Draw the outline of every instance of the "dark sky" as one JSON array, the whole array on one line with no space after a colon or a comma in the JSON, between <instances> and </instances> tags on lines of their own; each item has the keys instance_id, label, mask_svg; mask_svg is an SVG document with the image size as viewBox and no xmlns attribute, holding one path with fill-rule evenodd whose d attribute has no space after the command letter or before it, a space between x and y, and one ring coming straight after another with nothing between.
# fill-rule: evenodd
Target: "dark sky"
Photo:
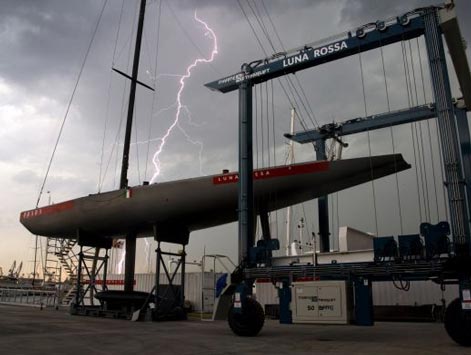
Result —
<instances>
[{"instance_id":1,"label":"dark sky","mask_svg":"<svg viewBox=\"0 0 471 355\"><path fill-rule=\"evenodd\" d=\"M169 137L160 158L161 172L157 182L215 173L227 168L233 170L237 168L237 93L221 94L209 91L203 84L238 71L242 63L265 57L237 1L196 0L166 1L148 0L139 79L156 88L157 96L145 88L138 88L130 172L131 185L150 179L154 171L151 157L164 133L174 120L179 77L196 58L207 57L212 49L212 40L193 18L195 11L216 32L219 52L212 64L199 64L185 83L182 99L186 108L180 118L180 125ZM34 207L53 147L103 2L99 0L0 0L0 125L0 182L4 189L4 202L0 206L0 264L5 271L15 259L28 263L32 258L32 237L18 222L19 212ZM45 189L41 204L61 201L97 191L101 172L103 190L114 189L117 183L116 165L122 150L122 133L118 130L126 109L125 79L111 71L111 67L130 73L130 54L133 43L137 1L108 0L76 91ZM286 0L240 0L267 53L273 53L251 11L259 11L278 52L282 49L276 35L281 39L284 49L293 48L350 30L362 24L388 18L435 2L415 0L411 1L347 0L330 1ZM296 74L319 124L362 116L365 112L358 55ZM335 196L332 205L334 227L346 224L375 233L371 187L367 184ZM283 136L289 129L290 105L279 84L274 81L275 136L264 136L264 150L259 135L256 166L269 165L284 163L287 143ZM362 55L366 100L366 112L370 114L388 111L380 52L375 50ZM190 242L189 257L197 260L206 246L206 252L236 255L236 225L232 225L194 233ZM401 47L398 43L383 49L391 109L405 108L408 104ZM395 180L392 176L376 184L377 213L381 234L399 233ZM417 197L412 186L416 178L415 168L399 177L404 229L412 233L418 228ZM395 151L402 153L410 163L413 158L410 127L394 128ZM392 153L391 131L372 132L370 139L373 154ZM456 1L463 38L471 42L471 2ZM345 158L369 154L366 134L347 138L350 147L343 152ZM296 147L296 161L313 160L312 146ZM425 66L425 89L419 87L418 104L432 100ZM417 45L425 53L423 43L411 41L417 75L419 68ZM278 215L279 238L283 239L284 211ZM432 151L437 157L436 133L432 124ZM317 222L313 219L307 222L309 232L317 230ZM460 95L454 74L451 77L454 95ZM312 201L305 206L309 215L316 212ZM441 206L437 214L431 216L433 221L444 216ZM136 267L143 272L147 267L143 262ZM158 32L159 7L161 11L159 37ZM304 113L308 127L313 126Z\"/></svg>"}]
</instances>

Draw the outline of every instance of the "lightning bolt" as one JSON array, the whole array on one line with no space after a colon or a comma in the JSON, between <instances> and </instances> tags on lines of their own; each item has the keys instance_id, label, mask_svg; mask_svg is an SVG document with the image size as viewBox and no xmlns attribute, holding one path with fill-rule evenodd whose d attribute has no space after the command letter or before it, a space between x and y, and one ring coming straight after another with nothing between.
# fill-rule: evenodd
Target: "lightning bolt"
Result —
<instances>
[{"instance_id":1,"label":"lightning bolt","mask_svg":"<svg viewBox=\"0 0 471 355\"><path fill-rule=\"evenodd\" d=\"M155 168L155 172L150 182L154 183L160 174L161 170L161 166L159 157L162 152L167 140L174 128L178 125L181 112L184 107L181 100L182 94L184 90L186 79L190 78L192 70L201 63L211 63L218 52L217 43L217 38L213 30L208 25L206 22L197 17L196 10L194 14L194 19L203 26L206 31L204 35L210 37L213 41L213 49L209 58L197 58L192 64L188 66L184 75L182 75L179 81L180 85L177 95L177 108L174 120L167 130L164 136L160 140L160 142L152 160ZM185 133L179 125L180 130L183 132L187 139L190 137Z\"/></svg>"},{"instance_id":2,"label":"lightning bolt","mask_svg":"<svg viewBox=\"0 0 471 355\"><path fill-rule=\"evenodd\" d=\"M209 27L207 23L198 17L195 10L194 19L203 26L206 31L204 35L210 37L213 41L213 48L209 57L210 58L197 58L192 64L187 67L184 75L172 74L161 74L154 78L156 81L160 76L180 77L179 81L180 85L177 94L176 102L170 106L163 109L156 113L155 117L177 105L177 108L174 120L167 130L163 137L149 140L151 141L158 140L159 144L157 149L153 156L152 161L156 170L150 182L150 183L154 183L159 175L161 170L159 157L162 152L168 138L175 127L179 128L189 142L199 146L200 173L203 175L201 162L202 158L203 143L199 141L191 139L190 135L183 129L179 123L180 115L182 111L186 112L190 124L197 125L192 122L190 110L183 104L181 99L185 86L185 80L191 77L191 71L201 63L211 63L216 55L218 54L217 37L213 30ZM125 259L125 250L123 245L123 250L120 261L118 263L117 270L120 275L122 272ZM147 256L149 256L150 250L150 243L145 239L145 252ZM143 141L141 142L137 142L134 144L142 144L150 141Z\"/></svg>"},{"instance_id":3,"label":"lightning bolt","mask_svg":"<svg viewBox=\"0 0 471 355\"><path fill-rule=\"evenodd\" d=\"M204 175L202 162L203 158L202 156L204 147L203 142L198 140L192 139L191 137L178 122L177 126L182 133L186 138L188 142L199 147L199 171L200 175ZM188 123L191 125L198 127L199 125L193 122L191 117L191 113L190 112L186 106L183 106L188 118Z\"/></svg>"}]
</instances>

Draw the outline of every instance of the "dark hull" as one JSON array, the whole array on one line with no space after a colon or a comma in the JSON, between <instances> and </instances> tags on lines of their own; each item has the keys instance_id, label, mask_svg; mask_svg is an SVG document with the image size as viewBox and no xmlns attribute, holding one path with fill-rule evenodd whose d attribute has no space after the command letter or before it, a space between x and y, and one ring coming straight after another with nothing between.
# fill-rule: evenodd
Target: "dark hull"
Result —
<instances>
[{"instance_id":1,"label":"dark hull","mask_svg":"<svg viewBox=\"0 0 471 355\"><path fill-rule=\"evenodd\" d=\"M121 237L130 232L135 232L141 237L153 235L153 226L164 229L183 228L192 231L216 226L237 220L238 178L236 173L223 174L135 187L128 190L118 190L89 196L21 213L20 221L31 233L49 237L76 238L78 230L94 237ZM360 158L328 162L315 162L263 169L254 172L254 186L255 208L272 211L312 199L410 168L400 155L386 155L369 158Z\"/></svg>"}]
</instances>

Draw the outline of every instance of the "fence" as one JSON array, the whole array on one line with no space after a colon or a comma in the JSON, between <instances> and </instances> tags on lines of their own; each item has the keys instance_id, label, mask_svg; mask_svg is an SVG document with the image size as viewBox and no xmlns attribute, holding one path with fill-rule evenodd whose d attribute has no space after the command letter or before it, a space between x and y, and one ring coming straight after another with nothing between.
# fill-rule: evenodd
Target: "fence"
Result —
<instances>
[{"instance_id":1,"label":"fence","mask_svg":"<svg viewBox=\"0 0 471 355\"><path fill-rule=\"evenodd\" d=\"M23 289L19 288L0 288L0 303L20 304L25 305L31 305L43 307L53 307L59 305L58 293L54 290Z\"/></svg>"}]
</instances>

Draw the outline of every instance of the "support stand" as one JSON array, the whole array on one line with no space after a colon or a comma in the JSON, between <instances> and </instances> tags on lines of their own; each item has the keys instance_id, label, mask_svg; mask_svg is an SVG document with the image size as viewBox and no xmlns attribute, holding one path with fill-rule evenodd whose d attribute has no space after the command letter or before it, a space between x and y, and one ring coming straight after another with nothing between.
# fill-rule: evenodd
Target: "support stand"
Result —
<instances>
[{"instance_id":1,"label":"support stand","mask_svg":"<svg viewBox=\"0 0 471 355\"><path fill-rule=\"evenodd\" d=\"M91 236L84 235L81 231L77 231L77 242L80 247L78 262L75 301L71 304L70 313L74 315L88 315L92 311L97 311L103 308L103 304L100 299L101 306L87 305L85 301L87 294L92 296L99 293L97 286L97 280L101 278L101 292L107 291L106 280L108 261L109 257L108 252L112 245L112 239L98 239ZM85 254L84 247L89 247L95 250L94 256ZM99 249L105 249L105 255L100 257L99 253ZM92 260L93 266L88 262Z\"/></svg>"},{"instance_id":2,"label":"support stand","mask_svg":"<svg viewBox=\"0 0 471 355\"><path fill-rule=\"evenodd\" d=\"M134 288L135 268L136 243L136 237L135 233L130 233L126 235L125 251L126 249L125 260L125 268L124 291L126 292L132 292Z\"/></svg>"},{"instance_id":3,"label":"support stand","mask_svg":"<svg viewBox=\"0 0 471 355\"><path fill-rule=\"evenodd\" d=\"M97 276L99 276L102 270L102 276L101 280L102 286L100 291L107 291L106 281L107 267L109 257L108 252L109 249L105 249L105 255L95 257L83 254L83 246L80 246L79 259L78 271L76 288L77 288L74 306L85 306L84 299L88 293L95 294L99 292L97 288ZM90 268L86 261L91 260L99 263L96 268ZM87 281L81 279L83 274L87 280ZM84 284L87 286L84 288ZM85 271L85 274L82 272Z\"/></svg>"},{"instance_id":4,"label":"support stand","mask_svg":"<svg viewBox=\"0 0 471 355\"><path fill-rule=\"evenodd\" d=\"M154 292L154 302L155 306L152 317L153 320L182 320L186 319L186 314L184 309L185 293L185 262L186 258L185 245L182 245L182 252L176 253L162 251L161 246L161 241L157 241L158 245L156 251L156 256L157 260L156 265L156 272ZM173 271L169 271L162 256L170 256L175 258L176 266ZM180 284L178 285L175 280L178 271L180 271ZM161 283L160 277L161 271L163 269L165 283Z\"/></svg>"}]
</instances>

